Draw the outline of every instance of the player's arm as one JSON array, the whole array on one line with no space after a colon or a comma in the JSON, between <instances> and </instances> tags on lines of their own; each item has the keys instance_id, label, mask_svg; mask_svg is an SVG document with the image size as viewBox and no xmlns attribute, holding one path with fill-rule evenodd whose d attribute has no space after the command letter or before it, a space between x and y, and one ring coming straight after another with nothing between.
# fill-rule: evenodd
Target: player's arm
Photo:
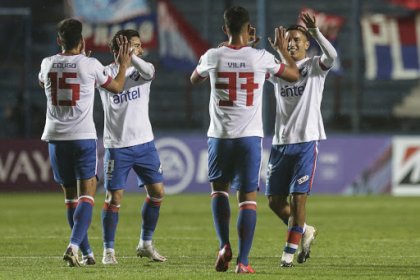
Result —
<instances>
[{"instance_id":1,"label":"player's arm","mask_svg":"<svg viewBox=\"0 0 420 280\"><path fill-rule=\"evenodd\" d=\"M131 57L131 62L133 66L137 69L142 77L143 78L147 80L152 80L154 77L155 73L155 69L153 65L153 64L150 63L137 56L133 53Z\"/></svg>"},{"instance_id":2,"label":"player's arm","mask_svg":"<svg viewBox=\"0 0 420 280\"><path fill-rule=\"evenodd\" d=\"M41 69L39 73L38 74L38 82L41 88L44 89L45 87L45 83L44 85L43 79L42 72L43 74L44 59L41 64Z\"/></svg>"},{"instance_id":3,"label":"player's arm","mask_svg":"<svg viewBox=\"0 0 420 280\"><path fill-rule=\"evenodd\" d=\"M320 62L327 70L333 66L334 62L337 58L337 53L335 49L329 41L325 38L316 25L316 21L315 17L311 17L308 13L303 13L300 17L306 26L310 34L316 41L319 45L323 53L320 58Z\"/></svg>"},{"instance_id":4,"label":"player's arm","mask_svg":"<svg viewBox=\"0 0 420 280\"><path fill-rule=\"evenodd\" d=\"M115 78L111 82L104 86L105 89L115 94L117 94L122 91L123 91L125 82L125 77L126 69L129 67L131 59L130 44L126 36L119 36L121 37L116 39L119 46L119 49L117 58L117 62L119 65L119 70Z\"/></svg>"},{"instance_id":5,"label":"player's arm","mask_svg":"<svg viewBox=\"0 0 420 280\"><path fill-rule=\"evenodd\" d=\"M203 77L198 74L197 69L195 69L192 73L190 79L191 83L194 85L202 82L206 80L207 80L208 77Z\"/></svg>"},{"instance_id":6,"label":"player's arm","mask_svg":"<svg viewBox=\"0 0 420 280\"><path fill-rule=\"evenodd\" d=\"M197 66L190 76L190 80L193 85L198 84L208 79L208 69L209 67L207 62L208 60L208 52L205 53L205 54L201 56Z\"/></svg>"},{"instance_id":7,"label":"player's arm","mask_svg":"<svg viewBox=\"0 0 420 280\"><path fill-rule=\"evenodd\" d=\"M270 45L276 50L279 55L282 62L285 66L284 69L280 75L281 78L289 82L295 82L300 78L299 70L296 65L295 61L292 58L288 52L288 36L286 36L286 32L284 27L280 26L281 27L275 28L275 38L274 42L269 38Z\"/></svg>"}]
</instances>

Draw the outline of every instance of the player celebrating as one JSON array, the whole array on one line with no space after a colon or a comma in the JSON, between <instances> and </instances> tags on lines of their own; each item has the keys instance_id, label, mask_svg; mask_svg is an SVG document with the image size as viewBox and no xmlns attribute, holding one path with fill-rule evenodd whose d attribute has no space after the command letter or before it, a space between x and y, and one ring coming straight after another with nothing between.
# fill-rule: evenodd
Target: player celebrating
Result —
<instances>
[{"instance_id":1,"label":"player celebrating","mask_svg":"<svg viewBox=\"0 0 420 280\"><path fill-rule=\"evenodd\" d=\"M103 65L96 59L85 56L81 22L74 19L66 19L57 24L58 36L57 41L62 49L62 53L42 59L39 77L40 86L44 88L47 99L47 106L46 121L42 139L48 142L50 159L55 181L61 185L64 191L68 222L72 230L70 243L64 254L63 259L68 262L68 266L80 266L78 255L79 246L83 252L83 264L94 264L95 262L88 240L87 233L91 220L97 181L96 174L97 162L96 141L97 137L93 117L95 83L112 92L117 93L122 90L125 80L124 74L129 62L129 43L126 37L119 37L120 52L118 54L118 62L121 68L114 80L108 75Z\"/></svg>"},{"instance_id":2,"label":"player celebrating","mask_svg":"<svg viewBox=\"0 0 420 280\"><path fill-rule=\"evenodd\" d=\"M154 138L148 112L148 108L151 82L154 78L155 74L154 66L141 58L143 51L139 33L134 30L121 30L116 33L110 44L111 51L117 61L119 50L117 41L120 36L126 36L131 43L133 50L130 67L125 71L126 81L123 91L117 97L105 89L100 89L105 121L104 128L104 145L106 149L104 159L105 188L107 192L102 214L104 250L102 264L117 264L114 248L115 234L118 222L119 210L129 172L132 168L136 173L140 183L140 187L145 186L147 196L142 208L142 223L140 239L137 249L137 255L141 257L147 257L155 261L163 262L167 259L157 252L152 243L152 237L158 221L160 207L164 194L164 190L161 163L153 140ZM106 67L113 77L119 70L118 64L112 64Z\"/></svg>"},{"instance_id":3,"label":"player celebrating","mask_svg":"<svg viewBox=\"0 0 420 280\"><path fill-rule=\"evenodd\" d=\"M237 197L240 209L237 224L239 248L235 273L255 273L249 263L248 258L252 243L256 222L256 200L261 162L261 151L263 133L262 114L262 93L266 72L292 82L296 82L299 76L297 67L287 52L287 41L282 27L276 29L276 44L286 60L287 64L279 63L272 54L264 50L258 50L248 46L250 39L249 33L251 29L248 11L241 7L236 6L228 9L224 13L224 24L223 29L229 39L228 44L224 44L220 47L208 50L201 58L197 67L190 77L193 85L210 77L211 93L209 108L210 112L210 126L208 132L209 179L212 190L212 209L215 228L220 243L220 247L215 266L216 271L226 271L232 256L232 252L229 237L229 222L230 218L229 189L230 185L237 190Z\"/></svg>"},{"instance_id":4,"label":"player celebrating","mask_svg":"<svg viewBox=\"0 0 420 280\"><path fill-rule=\"evenodd\" d=\"M311 190L318 152L318 141L326 138L320 109L324 84L327 73L332 66L337 56L335 49L316 27L315 17L302 13L301 18L308 29L299 25L290 26L287 30L289 40L288 51L299 68L300 78L297 82L291 82L281 78L273 76L269 79L274 85L277 104L277 110L275 128L268 168L267 185L266 192L270 207L276 215L289 225L287 239L281 259L281 267L293 267L293 257L301 241L301 247L297 260L301 264L310 256L310 246L316 235L316 228L305 224L305 208L307 196ZM317 42L324 54L310 58L306 57L306 52L309 47L309 38L310 34ZM272 47L278 50L277 45L270 40ZM288 200L290 194L290 205Z\"/></svg>"}]
</instances>

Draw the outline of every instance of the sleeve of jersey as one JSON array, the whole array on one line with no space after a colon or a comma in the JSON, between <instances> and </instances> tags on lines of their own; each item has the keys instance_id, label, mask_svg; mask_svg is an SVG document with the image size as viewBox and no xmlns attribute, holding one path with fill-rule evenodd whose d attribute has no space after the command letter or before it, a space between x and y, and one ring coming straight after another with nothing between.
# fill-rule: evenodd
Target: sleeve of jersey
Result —
<instances>
[{"instance_id":1,"label":"sleeve of jersey","mask_svg":"<svg viewBox=\"0 0 420 280\"><path fill-rule=\"evenodd\" d=\"M154 79L155 75L155 69L153 65L153 64L150 63L145 61L142 59L132 54L131 61L133 65L140 74L144 81L150 81Z\"/></svg>"},{"instance_id":2,"label":"sleeve of jersey","mask_svg":"<svg viewBox=\"0 0 420 280\"><path fill-rule=\"evenodd\" d=\"M197 66L195 70L194 70L198 76L202 79L203 79L207 78L209 74L208 69L209 71L208 58L208 53L205 53L200 59Z\"/></svg>"},{"instance_id":3,"label":"sleeve of jersey","mask_svg":"<svg viewBox=\"0 0 420 280\"><path fill-rule=\"evenodd\" d=\"M44 60L43 60L40 67L40 71L38 75L38 78L40 82L44 83L43 71L44 65L45 64Z\"/></svg>"},{"instance_id":4,"label":"sleeve of jersey","mask_svg":"<svg viewBox=\"0 0 420 280\"><path fill-rule=\"evenodd\" d=\"M94 59L92 64L95 65L92 67L95 67L96 83L98 85L101 87L106 87L112 80L112 78L108 72L107 68L102 65L98 60Z\"/></svg>"},{"instance_id":5,"label":"sleeve of jersey","mask_svg":"<svg viewBox=\"0 0 420 280\"><path fill-rule=\"evenodd\" d=\"M265 62L268 67L268 74L270 75L266 75L266 79L273 75L277 77L281 77L285 69L285 64L276 59L273 55L267 52L265 52L264 62L265 60Z\"/></svg>"},{"instance_id":6,"label":"sleeve of jersey","mask_svg":"<svg viewBox=\"0 0 420 280\"><path fill-rule=\"evenodd\" d=\"M311 35L317 42L319 46L322 51L322 54L319 60L319 65L322 70L325 71L329 70L333 65L335 60L337 59L337 53L335 49L329 41L324 36L320 31L318 28L309 28L308 31Z\"/></svg>"}]
</instances>

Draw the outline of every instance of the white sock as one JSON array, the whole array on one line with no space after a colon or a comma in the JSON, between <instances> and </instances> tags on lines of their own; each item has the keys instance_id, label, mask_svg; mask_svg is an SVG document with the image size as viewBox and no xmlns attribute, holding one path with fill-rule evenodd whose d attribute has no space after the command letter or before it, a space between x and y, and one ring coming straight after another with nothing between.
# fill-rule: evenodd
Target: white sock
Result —
<instances>
[{"instance_id":1,"label":"white sock","mask_svg":"<svg viewBox=\"0 0 420 280\"><path fill-rule=\"evenodd\" d=\"M290 253L283 252L281 259L281 261L285 261L287 263L291 263L293 262L294 254L290 254Z\"/></svg>"},{"instance_id":2,"label":"white sock","mask_svg":"<svg viewBox=\"0 0 420 280\"><path fill-rule=\"evenodd\" d=\"M148 247L152 245L152 240L144 240L140 239L139 246L141 248Z\"/></svg>"},{"instance_id":3,"label":"white sock","mask_svg":"<svg viewBox=\"0 0 420 280\"><path fill-rule=\"evenodd\" d=\"M76 254L79 250L79 246L75 244L70 243L69 246L70 247L72 248L73 252L76 252Z\"/></svg>"},{"instance_id":4,"label":"white sock","mask_svg":"<svg viewBox=\"0 0 420 280\"><path fill-rule=\"evenodd\" d=\"M104 251L108 253L109 252L115 253L115 252L114 248L104 248Z\"/></svg>"}]
</instances>

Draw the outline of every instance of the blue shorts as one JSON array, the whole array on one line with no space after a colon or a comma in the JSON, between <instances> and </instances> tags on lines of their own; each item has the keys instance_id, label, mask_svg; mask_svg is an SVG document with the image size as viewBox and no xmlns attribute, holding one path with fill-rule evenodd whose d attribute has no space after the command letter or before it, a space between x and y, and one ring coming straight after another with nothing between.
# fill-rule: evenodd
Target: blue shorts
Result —
<instances>
[{"instance_id":1,"label":"blue shorts","mask_svg":"<svg viewBox=\"0 0 420 280\"><path fill-rule=\"evenodd\" d=\"M54 179L57 183L64 185L76 184L76 180L89 179L97 175L97 144L95 139L88 139L86 140L56 141L51 141L48 143L49 153Z\"/></svg>"},{"instance_id":2,"label":"blue shorts","mask_svg":"<svg viewBox=\"0 0 420 280\"><path fill-rule=\"evenodd\" d=\"M256 191L258 190L261 167L262 151L262 137L242 137L244 138L230 139L208 138L208 167L209 171L208 176L210 182L231 183L231 187L246 193Z\"/></svg>"},{"instance_id":3,"label":"blue shorts","mask_svg":"<svg viewBox=\"0 0 420 280\"><path fill-rule=\"evenodd\" d=\"M154 142L150 142L125 148L109 148L105 149L104 162L104 186L106 190L116 190L125 189L126 185L126 181L130 170L133 169L138 177L139 187L146 185L164 182L163 181L162 170L161 164Z\"/></svg>"},{"instance_id":4,"label":"blue shorts","mask_svg":"<svg viewBox=\"0 0 420 280\"><path fill-rule=\"evenodd\" d=\"M315 170L318 151L318 141L313 141L304 143L281 145L272 145L268 166L266 185L266 195L288 195L291 193L305 193L309 194L311 190Z\"/></svg>"}]
</instances>

